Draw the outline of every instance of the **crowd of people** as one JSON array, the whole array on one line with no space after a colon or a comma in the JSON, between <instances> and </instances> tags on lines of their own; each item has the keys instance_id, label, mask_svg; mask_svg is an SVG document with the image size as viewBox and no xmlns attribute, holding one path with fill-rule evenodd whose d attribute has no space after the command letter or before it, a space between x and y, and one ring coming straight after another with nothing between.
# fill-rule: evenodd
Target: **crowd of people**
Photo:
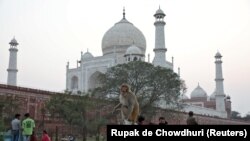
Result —
<instances>
[{"instance_id":1,"label":"crowd of people","mask_svg":"<svg viewBox=\"0 0 250 141\"><path fill-rule=\"evenodd\" d=\"M35 121L31 118L29 113L25 113L27 114L24 114L24 119L21 120L21 114L15 114L14 118L11 122L11 128L12 139L11 141L38 141L38 140L35 134ZM42 141L51 141L49 136L46 130L43 130L43 134L41 140ZM22 140L21 139L22 137Z\"/></svg>"}]
</instances>

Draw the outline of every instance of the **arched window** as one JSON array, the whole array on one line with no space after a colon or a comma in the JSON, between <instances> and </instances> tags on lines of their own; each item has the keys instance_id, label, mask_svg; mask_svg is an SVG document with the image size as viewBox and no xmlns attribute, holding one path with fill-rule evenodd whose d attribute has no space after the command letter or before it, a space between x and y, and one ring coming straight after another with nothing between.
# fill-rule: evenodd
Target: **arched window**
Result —
<instances>
[{"instance_id":1,"label":"arched window","mask_svg":"<svg viewBox=\"0 0 250 141\"><path fill-rule=\"evenodd\" d=\"M137 61L137 57L134 57L133 61Z\"/></svg>"},{"instance_id":2,"label":"arched window","mask_svg":"<svg viewBox=\"0 0 250 141\"><path fill-rule=\"evenodd\" d=\"M102 74L101 72L97 71L94 73L89 77L88 84L89 89L93 89L101 86L102 85L100 81L99 80L99 75Z\"/></svg>"},{"instance_id":3,"label":"arched window","mask_svg":"<svg viewBox=\"0 0 250 141\"><path fill-rule=\"evenodd\" d=\"M71 89L78 89L78 77L74 76L73 76L71 80Z\"/></svg>"}]
</instances>

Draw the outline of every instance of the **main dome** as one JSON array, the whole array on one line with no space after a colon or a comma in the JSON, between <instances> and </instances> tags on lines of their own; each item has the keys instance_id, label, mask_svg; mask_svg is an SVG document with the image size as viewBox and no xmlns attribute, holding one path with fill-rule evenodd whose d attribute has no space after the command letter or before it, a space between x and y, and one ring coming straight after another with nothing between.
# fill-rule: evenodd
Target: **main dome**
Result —
<instances>
[{"instance_id":1,"label":"main dome","mask_svg":"<svg viewBox=\"0 0 250 141\"><path fill-rule=\"evenodd\" d=\"M125 15L122 20L117 23L106 32L103 37L102 42L102 47L103 55L105 55L110 54L114 52L114 47L116 50L116 52L118 52L122 54L125 54L128 47L132 45L133 44L140 48L140 49L144 55L145 54L146 48L146 41L144 36L142 32L125 18Z\"/></svg>"}]
</instances>

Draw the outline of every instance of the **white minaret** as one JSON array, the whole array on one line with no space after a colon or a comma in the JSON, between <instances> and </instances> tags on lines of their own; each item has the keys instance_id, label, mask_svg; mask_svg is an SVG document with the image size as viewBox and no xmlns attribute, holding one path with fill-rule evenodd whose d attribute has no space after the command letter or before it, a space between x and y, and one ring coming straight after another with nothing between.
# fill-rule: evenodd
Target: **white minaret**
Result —
<instances>
[{"instance_id":1,"label":"white minaret","mask_svg":"<svg viewBox=\"0 0 250 141\"><path fill-rule=\"evenodd\" d=\"M225 111L225 98L224 89L223 82L224 78L223 80L222 69L222 62L221 58L223 57L221 55L218 51L215 56L216 72L216 76L215 80L216 84L216 92L215 96L216 104L216 110L219 111Z\"/></svg>"},{"instance_id":2,"label":"white minaret","mask_svg":"<svg viewBox=\"0 0 250 141\"><path fill-rule=\"evenodd\" d=\"M69 62L67 62L66 69L66 90L69 90L70 89L69 84L69 74L68 76L69 68Z\"/></svg>"},{"instance_id":3,"label":"white minaret","mask_svg":"<svg viewBox=\"0 0 250 141\"><path fill-rule=\"evenodd\" d=\"M164 27L166 23L165 24L164 19L165 15L163 11L159 8L154 15L154 16L156 20L154 23L155 27L155 47L153 51L155 52L155 55L153 60L153 64L156 66L168 67L167 66L166 60L166 56L165 54L167 50L165 46L165 38Z\"/></svg>"},{"instance_id":4,"label":"white minaret","mask_svg":"<svg viewBox=\"0 0 250 141\"><path fill-rule=\"evenodd\" d=\"M17 66L17 53L18 51L17 46L18 44L15 38L13 38L9 44L10 44L10 48L9 49L10 53L9 60L9 68L7 70L8 72L7 85L12 85L16 86L17 84L16 85L17 81L16 83L17 79L17 71L18 73Z\"/></svg>"},{"instance_id":5,"label":"white minaret","mask_svg":"<svg viewBox=\"0 0 250 141\"><path fill-rule=\"evenodd\" d=\"M178 75L180 78L180 67L178 67Z\"/></svg>"}]
</instances>

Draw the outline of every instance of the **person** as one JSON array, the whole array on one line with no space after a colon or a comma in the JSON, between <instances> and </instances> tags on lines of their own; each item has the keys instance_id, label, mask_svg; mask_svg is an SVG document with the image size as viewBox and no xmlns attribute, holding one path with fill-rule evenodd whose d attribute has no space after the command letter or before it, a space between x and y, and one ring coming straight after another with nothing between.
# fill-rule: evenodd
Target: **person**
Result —
<instances>
[{"instance_id":1,"label":"person","mask_svg":"<svg viewBox=\"0 0 250 141\"><path fill-rule=\"evenodd\" d=\"M35 133L35 131L33 131L31 137L30 136L30 141L37 141L37 137Z\"/></svg>"},{"instance_id":2,"label":"person","mask_svg":"<svg viewBox=\"0 0 250 141\"><path fill-rule=\"evenodd\" d=\"M194 117L192 116L194 115L193 111L189 111L188 115L189 115L186 121L187 125L198 125L198 123Z\"/></svg>"},{"instance_id":3,"label":"person","mask_svg":"<svg viewBox=\"0 0 250 141\"><path fill-rule=\"evenodd\" d=\"M13 120L12 119L11 124L12 130L11 131L12 137L12 141L18 141L20 136L21 125L20 118L21 115L19 114L15 114L15 116Z\"/></svg>"},{"instance_id":4,"label":"person","mask_svg":"<svg viewBox=\"0 0 250 141\"><path fill-rule=\"evenodd\" d=\"M30 138L33 133L35 127L35 123L33 119L29 117L31 116L29 115L31 114L27 113L23 116L25 116L25 118L22 122L22 127L23 133L22 131L23 137L23 141L30 141Z\"/></svg>"},{"instance_id":5,"label":"person","mask_svg":"<svg viewBox=\"0 0 250 141\"><path fill-rule=\"evenodd\" d=\"M46 130L43 130L42 141L51 141L51 140Z\"/></svg>"},{"instance_id":6,"label":"person","mask_svg":"<svg viewBox=\"0 0 250 141\"><path fill-rule=\"evenodd\" d=\"M162 125L167 125L168 123L165 119L164 117L159 117L159 123L157 124Z\"/></svg>"},{"instance_id":7,"label":"person","mask_svg":"<svg viewBox=\"0 0 250 141\"><path fill-rule=\"evenodd\" d=\"M138 123L136 124L140 125L144 125L145 123L144 124L145 119L144 116L140 115L138 118Z\"/></svg>"}]
</instances>

